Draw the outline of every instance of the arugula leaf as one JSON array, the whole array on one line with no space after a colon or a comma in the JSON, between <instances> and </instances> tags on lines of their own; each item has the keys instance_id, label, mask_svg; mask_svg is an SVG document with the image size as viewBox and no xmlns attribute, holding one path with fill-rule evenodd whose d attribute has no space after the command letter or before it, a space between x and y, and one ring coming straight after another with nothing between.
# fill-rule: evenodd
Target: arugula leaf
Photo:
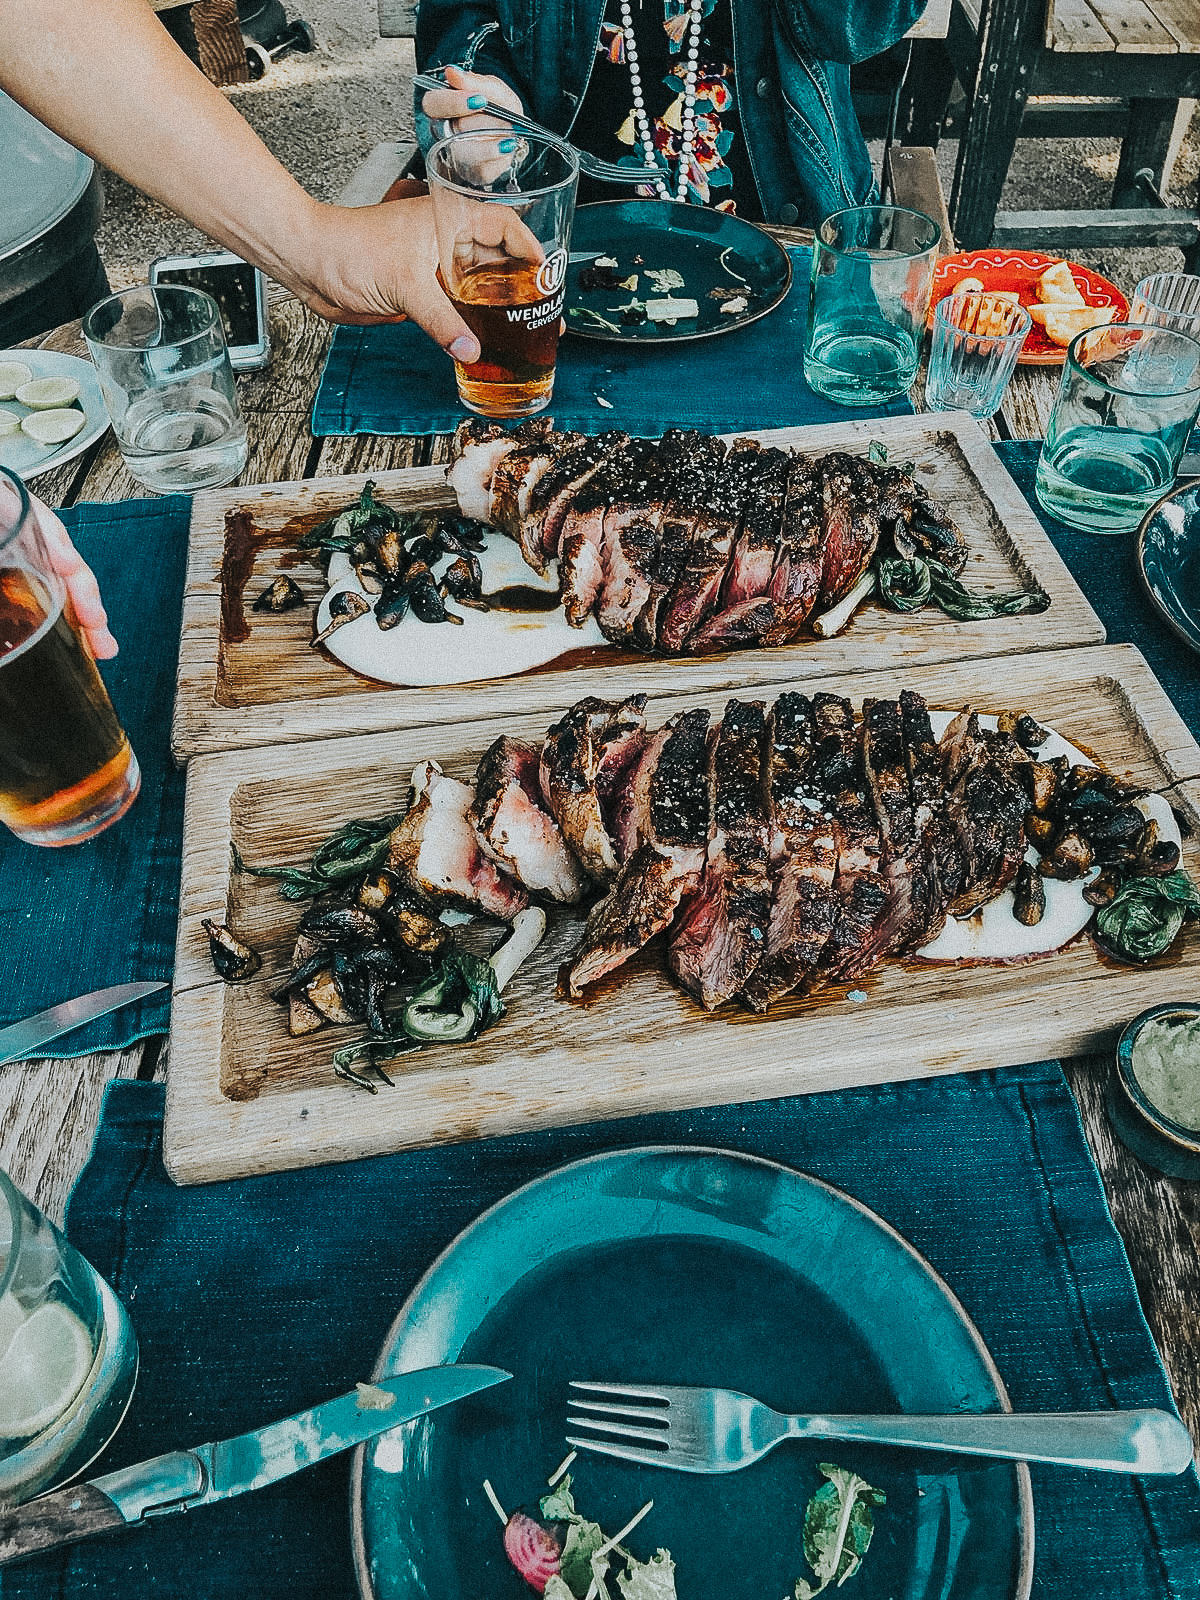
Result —
<instances>
[{"instance_id":1,"label":"arugula leaf","mask_svg":"<svg viewBox=\"0 0 1200 1600\"><path fill-rule=\"evenodd\" d=\"M677 1600L674 1575L675 1566L668 1551L660 1547L649 1562L641 1562L629 1557L626 1573L617 1573L617 1582L623 1600Z\"/></svg>"},{"instance_id":2,"label":"arugula leaf","mask_svg":"<svg viewBox=\"0 0 1200 1600\"><path fill-rule=\"evenodd\" d=\"M1185 872L1178 870L1160 877L1144 876L1127 879L1109 904L1097 910L1096 932L1103 944L1119 957L1138 962L1146 962L1166 951L1173 942L1187 916L1200 917L1200 894Z\"/></svg>"},{"instance_id":3,"label":"arugula leaf","mask_svg":"<svg viewBox=\"0 0 1200 1600\"><path fill-rule=\"evenodd\" d=\"M819 1463L819 1469L828 1480L810 1499L806 1508L804 1530L805 1556L819 1581L815 1585L802 1578L796 1581L793 1600L811 1600L835 1581L839 1586L856 1572L871 1542L875 1527L871 1507L886 1504L886 1495L856 1474L829 1463Z\"/></svg>"},{"instance_id":4,"label":"arugula leaf","mask_svg":"<svg viewBox=\"0 0 1200 1600\"><path fill-rule=\"evenodd\" d=\"M571 1492L572 1475L566 1474L552 1490L541 1498L539 1504L542 1517L548 1521L563 1521L573 1519L578 1515Z\"/></svg>"},{"instance_id":5,"label":"arugula leaf","mask_svg":"<svg viewBox=\"0 0 1200 1600\"><path fill-rule=\"evenodd\" d=\"M560 1559L560 1573L575 1600L583 1600L592 1582L592 1557L606 1540L599 1524L577 1517L569 1527Z\"/></svg>"},{"instance_id":6,"label":"arugula leaf","mask_svg":"<svg viewBox=\"0 0 1200 1600\"><path fill-rule=\"evenodd\" d=\"M256 868L245 863L236 847L232 847L234 872L280 880L280 894L287 899L296 901L321 895L348 879L364 874L382 865L387 855L390 835L403 819L405 812L399 811L377 819L356 819L349 821L322 843L313 854L308 871L298 868Z\"/></svg>"}]
</instances>

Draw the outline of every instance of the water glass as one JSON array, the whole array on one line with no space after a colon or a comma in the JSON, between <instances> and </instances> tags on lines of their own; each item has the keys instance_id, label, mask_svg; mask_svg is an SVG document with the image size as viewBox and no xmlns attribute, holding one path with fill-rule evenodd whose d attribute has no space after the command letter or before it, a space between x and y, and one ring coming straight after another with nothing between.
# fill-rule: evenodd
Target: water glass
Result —
<instances>
[{"instance_id":1,"label":"water glass","mask_svg":"<svg viewBox=\"0 0 1200 1600\"><path fill-rule=\"evenodd\" d=\"M1200 276L1179 272L1164 272L1143 278L1136 287L1130 313L1130 321L1167 327L1200 340ZM1193 458L1200 457L1200 430L1193 433L1184 449ZM1193 472L1200 470L1200 464L1193 461L1190 465ZM1189 463L1184 463L1184 471L1188 470Z\"/></svg>"},{"instance_id":2,"label":"water glass","mask_svg":"<svg viewBox=\"0 0 1200 1600\"><path fill-rule=\"evenodd\" d=\"M136 1340L126 1311L103 1279L0 1169L0 1505L20 1503L78 1474L97 1456L116 1432L132 1396L138 1365Z\"/></svg>"},{"instance_id":3,"label":"water glass","mask_svg":"<svg viewBox=\"0 0 1200 1600\"><path fill-rule=\"evenodd\" d=\"M569 148L534 136L483 130L452 135L435 146L426 161L439 254L439 282L480 343L481 358L468 366L455 362L459 399L470 409L489 417L518 418L540 411L549 404L553 387L578 174L578 160Z\"/></svg>"},{"instance_id":4,"label":"water glass","mask_svg":"<svg viewBox=\"0 0 1200 1600\"><path fill-rule=\"evenodd\" d=\"M998 410L1032 321L1027 309L1013 302L987 293L947 295L937 303L934 312L930 360L924 397L928 411L964 410L979 418L989 418Z\"/></svg>"},{"instance_id":5,"label":"water glass","mask_svg":"<svg viewBox=\"0 0 1200 1600\"><path fill-rule=\"evenodd\" d=\"M241 471L247 460L247 441L218 305L206 292L187 286L159 284L122 290L91 308L83 319L83 330L124 462L137 482L156 493L189 492L229 484Z\"/></svg>"},{"instance_id":6,"label":"water glass","mask_svg":"<svg viewBox=\"0 0 1200 1600\"><path fill-rule=\"evenodd\" d=\"M831 400L849 406L876 406L906 393L915 378L927 316L941 232L937 224L924 214L891 205L872 205L835 212L820 225L814 241L803 371L810 388Z\"/></svg>"},{"instance_id":7,"label":"water glass","mask_svg":"<svg viewBox=\"0 0 1200 1600\"><path fill-rule=\"evenodd\" d=\"M1200 342L1163 326L1115 323L1079 334L1069 346L1036 475L1036 497L1047 511L1072 526L1094 533L1115 534L1137 527L1145 513L1170 487L1200 404Z\"/></svg>"},{"instance_id":8,"label":"water glass","mask_svg":"<svg viewBox=\"0 0 1200 1600\"><path fill-rule=\"evenodd\" d=\"M118 820L135 800L141 784L138 762L114 711L85 639L71 621L64 584L53 566L22 481L0 467L0 821L27 843L51 847L79 843Z\"/></svg>"}]
</instances>

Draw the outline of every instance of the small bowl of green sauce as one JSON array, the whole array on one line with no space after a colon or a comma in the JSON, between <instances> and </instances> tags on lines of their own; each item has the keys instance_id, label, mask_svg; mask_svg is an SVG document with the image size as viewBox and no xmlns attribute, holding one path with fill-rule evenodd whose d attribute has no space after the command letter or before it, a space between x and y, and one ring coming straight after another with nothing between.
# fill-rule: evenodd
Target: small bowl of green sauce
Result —
<instances>
[{"instance_id":1,"label":"small bowl of green sauce","mask_svg":"<svg viewBox=\"0 0 1200 1600\"><path fill-rule=\"evenodd\" d=\"M1124 1144L1146 1164L1172 1177L1200 1180L1200 1004L1177 1002L1148 1009L1128 1024L1119 1038L1114 1068L1106 1091L1106 1107L1111 1123Z\"/></svg>"}]
</instances>

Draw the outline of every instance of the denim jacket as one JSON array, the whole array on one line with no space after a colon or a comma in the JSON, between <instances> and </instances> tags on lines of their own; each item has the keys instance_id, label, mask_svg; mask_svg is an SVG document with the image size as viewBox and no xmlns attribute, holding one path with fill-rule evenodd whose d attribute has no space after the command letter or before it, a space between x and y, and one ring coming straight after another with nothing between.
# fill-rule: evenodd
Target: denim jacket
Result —
<instances>
[{"instance_id":1,"label":"denim jacket","mask_svg":"<svg viewBox=\"0 0 1200 1600\"><path fill-rule=\"evenodd\" d=\"M927 0L732 0L737 109L766 220L814 226L832 212L874 197L873 174L850 96L849 65L882 52L903 36L924 10ZM421 70L458 62L500 77L516 90L530 115L555 131L568 135L584 99L604 15L605 0L419 0L415 51ZM426 135L430 124L418 115L418 131Z\"/></svg>"}]
</instances>

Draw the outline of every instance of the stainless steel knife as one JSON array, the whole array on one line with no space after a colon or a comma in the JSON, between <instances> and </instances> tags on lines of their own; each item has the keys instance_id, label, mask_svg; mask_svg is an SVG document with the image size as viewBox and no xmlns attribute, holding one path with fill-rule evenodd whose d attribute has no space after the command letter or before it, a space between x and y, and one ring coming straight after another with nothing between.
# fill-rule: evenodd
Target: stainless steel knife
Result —
<instances>
[{"instance_id":1,"label":"stainless steel knife","mask_svg":"<svg viewBox=\"0 0 1200 1600\"><path fill-rule=\"evenodd\" d=\"M193 1509L268 1485L412 1419L509 1379L512 1374L490 1366L459 1365L424 1369L375 1382L296 1415L235 1438L162 1455L86 1482L60 1488L16 1508L0 1508L0 1566L115 1528L140 1524L161 1515Z\"/></svg>"},{"instance_id":2,"label":"stainless steel knife","mask_svg":"<svg viewBox=\"0 0 1200 1600\"><path fill-rule=\"evenodd\" d=\"M169 987L168 983L160 981L139 981L101 989L57 1005L28 1018L0 1028L0 1065L29 1056L41 1045L88 1022Z\"/></svg>"}]
</instances>

